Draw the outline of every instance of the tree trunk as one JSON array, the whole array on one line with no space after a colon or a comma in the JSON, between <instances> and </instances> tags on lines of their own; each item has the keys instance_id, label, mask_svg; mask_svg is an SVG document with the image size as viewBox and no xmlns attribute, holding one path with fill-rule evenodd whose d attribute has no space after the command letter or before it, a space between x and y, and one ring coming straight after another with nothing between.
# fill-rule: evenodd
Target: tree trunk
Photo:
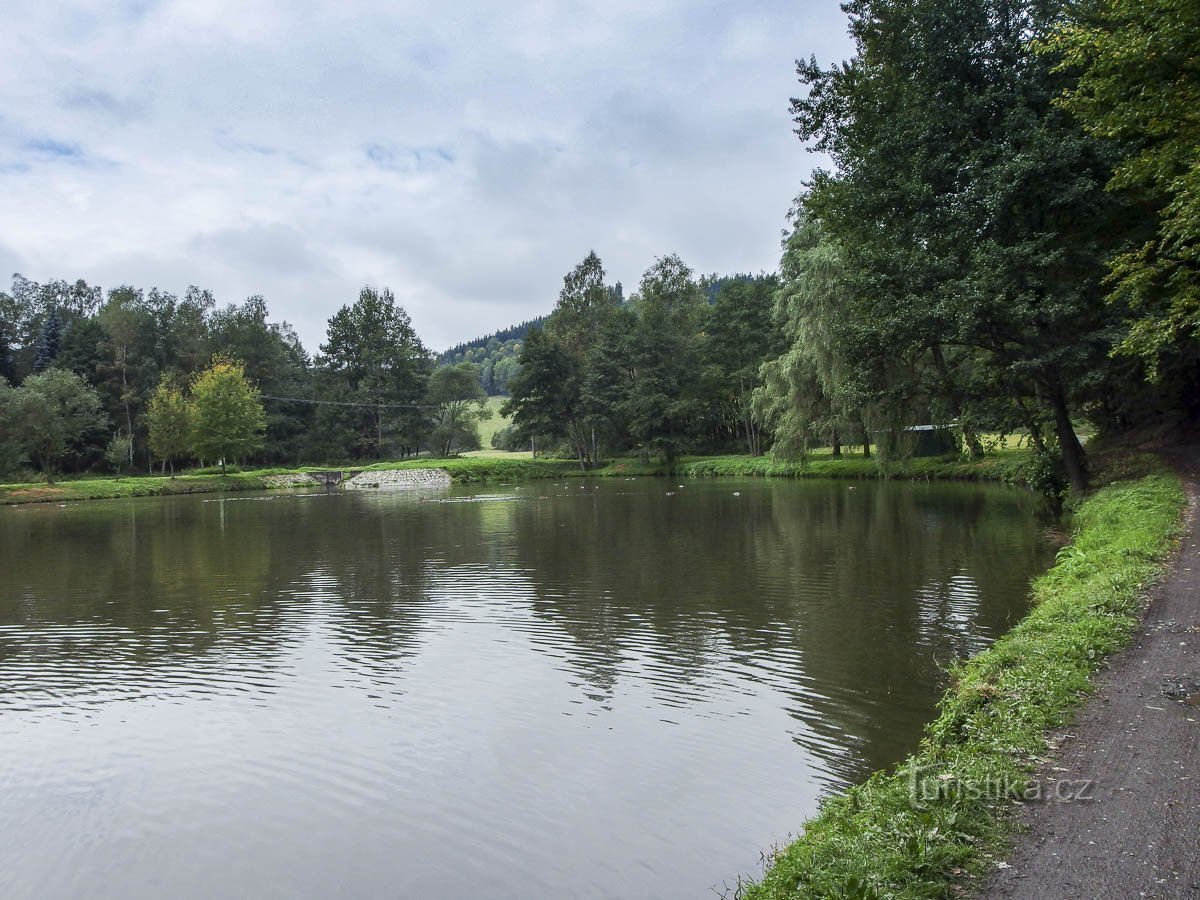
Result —
<instances>
[{"instance_id":1,"label":"tree trunk","mask_svg":"<svg viewBox=\"0 0 1200 900\"><path fill-rule=\"evenodd\" d=\"M978 459L984 457L984 449L974 429L966 425L960 425L962 435L970 456L973 459Z\"/></svg>"},{"instance_id":2,"label":"tree trunk","mask_svg":"<svg viewBox=\"0 0 1200 900\"><path fill-rule=\"evenodd\" d=\"M127 349L122 347L122 362L121 366L122 382L122 395L121 399L126 413L128 433L131 437L128 454L128 461L132 466L134 453L133 442L133 432L132 417L129 402L129 388L127 376Z\"/></svg>"},{"instance_id":3,"label":"tree trunk","mask_svg":"<svg viewBox=\"0 0 1200 900\"><path fill-rule=\"evenodd\" d=\"M1031 442L1035 450L1039 454L1045 454L1047 451L1040 427L1037 423L1031 421L1027 426Z\"/></svg>"},{"instance_id":4,"label":"tree trunk","mask_svg":"<svg viewBox=\"0 0 1200 900\"><path fill-rule=\"evenodd\" d=\"M1049 398L1054 412L1056 433L1071 490L1078 495L1086 491L1088 487L1088 478L1086 454L1074 430L1061 381L1056 378L1049 387Z\"/></svg>"},{"instance_id":5,"label":"tree trunk","mask_svg":"<svg viewBox=\"0 0 1200 900\"><path fill-rule=\"evenodd\" d=\"M835 427L832 433L832 456L839 459L842 455L841 438L839 429Z\"/></svg>"},{"instance_id":6,"label":"tree trunk","mask_svg":"<svg viewBox=\"0 0 1200 900\"><path fill-rule=\"evenodd\" d=\"M1046 449L1040 425L1032 414L1019 394L1014 392L1014 401L1026 423L1026 427L1032 444L1036 452L1040 454L1046 454Z\"/></svg>"},{"instance_id":7,"label":"tree trunk","mask_svg":"<svg viewBox=\"0 0 1200 900\"><path fill-rule=\"evenodd\" d=\"M964 442L971 458L975 459L982 458L984 454L984 449L974 429L962 422L964 415L964 399L950 372L940 345L935 343L931 349L934 362L937 369L942 378L954 410L959 420Z\"/></svg>"}]
</instances>

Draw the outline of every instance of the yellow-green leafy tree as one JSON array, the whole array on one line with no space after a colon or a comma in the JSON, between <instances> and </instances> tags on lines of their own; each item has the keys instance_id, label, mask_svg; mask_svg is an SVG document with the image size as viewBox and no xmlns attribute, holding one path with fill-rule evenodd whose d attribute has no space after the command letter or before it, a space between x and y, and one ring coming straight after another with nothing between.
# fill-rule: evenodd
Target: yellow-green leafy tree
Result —
<instances>
[{"instance_id":1,"label":"yellow-green leafy tree","mask_svg":"<svg viewBox=\"0 0 1200 900\"><path fill-rule=\"evenodd\" d=\"M209 460L220 459L224 475L228 458L241 459L262 447L265 430L265 416L258 390L247 380L242 364L223 357L215 357L209 368L197 375L192 384L191 397L192 447L197 456Z\"/></svg>"},{"instance_id":2,"label":"yellow-green leafy tree","mask_svg":"<svg viewBox=\"0 0 1200 900\"><path fill-rule=\"evenodd\" d=\"M175 474L174 461L187 458L191 454L193 437L191 404L180 389L173 383L164 379L151 397L147 407L146 418L150 447L155 456L169 464L172 478Z\"/></svg>"}]
</instances>

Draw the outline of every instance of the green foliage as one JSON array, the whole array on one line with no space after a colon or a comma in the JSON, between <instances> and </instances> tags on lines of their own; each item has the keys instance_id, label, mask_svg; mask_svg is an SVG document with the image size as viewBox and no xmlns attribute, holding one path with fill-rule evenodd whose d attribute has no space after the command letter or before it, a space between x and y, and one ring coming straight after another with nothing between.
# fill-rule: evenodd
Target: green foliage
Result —
<instances>
[{"instance_id":1,"label":"green foliage","mask_svg":"<svg viewBox=\"0 0 1200 900\"><path fill-rule=\"evenodd\" d=\"M534 328L527 335L520 359L521 371L508 383L511 397L502 410L511 417L525 439L539 434L553 439L566 438L571 444L583 469L597 466L604 452L604 444L615 437L613 404L602 394L614 385L601 375L616 336L613 323L620 318L620 290L605 286L602 261L592 252L566 276L555 310L547 320L545 330Z\"/></svg>"},{"instance_id":2,"label":"green foliage","mask_svg":"<svg viewBox=\"0 0 1200 900\"><path fill-rule=\"evenodd\" d=\"M475 340L457 345L439 356L436 361L438 366L456 365L463 362L469 362L479 366L481 385L489 396L504 395L508 393L508 383L520 370L519 357L523 348L524 339L530 330L545 327L546 317L540 316Z\"/></svg>"},{"instance_id":3,"label":"green foliage","mask_svg":"<svg viewBox=\"0 0 1200 900\"><path fill-rule=\"evenodd\" d=\"M129 466L133 451L132 436L118 432L111 439L105 449L105 461L113 471L118 482L123 471Z\"/></svg>"},{"instance_id":4,"label":"green foliage","mask_svg":"<svg viewBox=\"0 0 1200 900\"><path fill-rule=\"evenodd\" d=\"M191 386L191 404L192 444L194 453L202 459L221 460L223 473L227 459L243 458L261 447L265 428L265 416L258 392L246 379L241 363L217 357L209 368L196 377Z\"/></svg>"},{"instance_id":5,"label":"green foliage","mask_svg":"<svg viewBox=\"0 0 1200 900\"><path fill-rule=\"evenodd\" d=\"M1185 499L1178 477L1159 474L1105 488L1082 504L1075 516L1073 545L1061 553L1056 566L1034 583L1035 610L988 650L959 667L919 750L893 771L877 773L862 785L826 802L798 840L775 853L764 879L739 891L743 898L821 898L847 896L917 898L948 896L962 889L962 875L981 873L989 853L998 851L1013 826L1012 801L1026 789L1035 759L1045 751L1047 730L1064 725L1090 685L1090 677L1104 656L1125 643L1136 624L1141 592L1158 571L1173 544Z\"/></svg>"},{"instance_id":6,"label":"green foliage","mask_svg":"<svg viewBox=\"0 0 1200 900\"><path fill-rule=\"evenodd\" d=\"M785 243L779 287L775 297L774 314L781 327L784 351L761 366L761 383L753 394L753 409L760 420L768 424L775 434L773 453L778 459L800 459L814 443L839 443L855 433L866 441L868 397L883 395L887 383L864 381L870 370L855 364L853 343L862 329L848 301L848 286L842 256L834 239L823 230L818 221L806 215L803 204L796 209L794 226Z\"/></svg>"},{"instance_id":7,"label":"green foliage","mask_svg":"<svg viewBox=\"0 0 1200 900\"><path fill-rule=\"evenodd\" d=\"M709 279L702 287L709 286L712 305L702 329L701 361L704 393L711 425L718 432L714 437L719 441L722 436L740 434L749 453L757 456L763 452L765 439L760 418L755 413L751 398L762 383L761 369L764 362L777 356L782 350L782 336L774 321L774 304L778 281L775 275L726 279Z\"/></svg>"},{"instance_id":8,"label":"green foliage","mask_svg":"<svg viewBox=\"0 0 1200 900\"><path fill-rule=\"evenodd\" d=\"M53 364L59 353L62 334L62 324L57 309L51 308L42 323L38 337L33 368L35 373L43 372Z\"/></svg>"},{"instance_id":9,"label":"green foliage","mask_svg":"<svg viewBox=\"0 0 1200 900\"><path fill-rule=\"evenodd\" d=\"M691 271L677 255L670 255L657 260L644 275L631 305L636 316L628 346L628 386L618 405L634 443L644 451L662 456L668 466L694 442L695 430L702 411L700 385L694 374L693 362L698 356L701 328L706 310L702 292Z\"/></svg>"},{"instance_id":10,"label":"green foliage","mask_svg":"<svg viewBox=\"0 0 1200 900\"><path fill-rule=\"evenodd\" d=\"M510 423L494 432L490 441L491 448L507 452L518 452L525 449L527 445L516 426Z\"/></svg>"},{"instance_id":11,"label":"green foliage","mask_svg":"<svg viewBox=\"0 0 1200 900\"><path fill-rule=\"evenodd\" d=\"M164 379L150 398L146 414L150 448L158 458L168 462L174 476L174 463L190 456L193 444L192 405L179 389L168 380Z\"/></svg>"},{"instance_id":12,"label":"green foliage","mask_svg":"<svg viewBox=\"0 0 1200 900\"><path fill-rule=\"evenodd\" d=\"M397 304L391 291L364 287L355 305L342 307L329 321L327 342L321 345L324 378L319 383L334 400L360 406L320 407L318 426L327 431L352 432L356 437L339 448L349 456L370 452L378 458L384 458L390 443L399 444L402 453L413 451L421 441L422 417L418 406L424 396L432 366L430 355L415 333L408 313Z\"/></svg>"},{"instance_id":13,"label":"green foliage","mask_svg":"<svg viewBox=\"0 0 1200 900\"><path fill-rule=\"evenodd\" d=\"M55 368L27 377L20 387L6 394L7 420L12 439L24 450L51 483L68 452L108 425L97 393L78 376Z\"/></svg>"},{"instance_id":14,"label":"green foliage","mask_svg":"<svg viewBox=\"0 0 1200 900\"><path fill-rule=\"evenodd\" d=\"M252 296L239 305L230 305L213 313L206 322L209 353L226 355L243 363L247 377L264 394L276 397L310 399L313 391L313 375L311 362L294 330L286 323L269 322L266 303L262 297ZM298 462L308 451L316 417L314 407L310 404L280 401L265 401L266 425L262 457L273 462ZM175 320L186 323L188 316L197 317L212 301L202 294L193 297L190 307L181 311ZM189 361L198 350L188 344L188 338L195 330L187 326L177 337L178 343L186 347Z\"/></svg>"},{"instance_id":15,"label":"green foliage","mask_svg":"<svg viewBox=\"0 0 1200 900\"><path fill-rule=\"evenodd\" d=\"M1107 258L1130 227L1129 202L1105 191L1112 151L1050 102L1067 84L1050 60L1033 54L1028 41L1048 34L1066 10L1062 4L1017 0L997 6L990 0L922 0L900 5L864 0L846 4L857 53L847 65L822 70L813 60L798 67L807 95L792 101L798 134L834 159L837 174L820 173L802 203L801 228L815 219L836 249L839 272L825 299L833 326L797 336L806 359L827 334L848 382L879 411L885 451L891 450L899 427L918 417L934 423L959 420L970 441L980 407L1000 397L1022 410L1031 430L1052 421L1072 487L1087 487L1086 460L1073 428L1073 408L1099 397L1120 314L1104 302L1101 284Z\"/></svg>"},{"instance_id":16,"label":"green foliage","mask_svg":"<svg viewBox=\"0 0 1200 900\"><path fill-rule=\"evenodd\" d=\"M1195 63L1200 40L1200 6L1190 0L1098 0L1041 41L1040 50L1051 59L1061 59L1060 70L1078 74L1078 82L1064 90L1059 101L1093 135L1115 143L1123 152L1108 187L1132 194L1150 205L1157 213L1152 232L1141 236L1134 248L1117 256L1110 266L1114 300L1131 308L1135 315L1130 331L1121 344L1120 351L1142 357L1155 373L1182 351L1194 357L1195 339L1200 336L1200 122L1195 114L1200 105L1200 72Z\"/></svg>"},{"instance_id":17,"label":"green foliage","mask_svg":"<svg viewBox=\"0 0 1200 900\"><path fill-rule=\"evenodd\" d=\"M547 434L555 436L562 434L572 411L579 401L580 375L574 361L563 346L539 329L534 329L527 334L521 358L522 370L510 385L511 397L501 408L502 414L509 416L522 434Z\"/></svg>"},{"instance_id":18,"label":"green foliage","mask_svg":"<svg viewBox=\"0 0 1200 900\"><path fill-rule=\"evenodd\" d=\"M13 478L19 473L27 457L24 447L18 438L16 429L18 410L16 393L5 377L0 376L0 478Z\"/></svg>"},{"instance_id":19,"label":"green foliage","mask_svg":"<svg viewBox=\"0 0 1200 900\"><path fill-rule=\"evenodd\" d=\"M433 427L430 439L431 447L438 456L449 456L458 451L479 448L478 422L491 416L491 410L487 406L487 397L479 380L479 368L467 361L456 365L436 369L430 378L425 402L432 412Z\"/></svg>"}]
</instances>

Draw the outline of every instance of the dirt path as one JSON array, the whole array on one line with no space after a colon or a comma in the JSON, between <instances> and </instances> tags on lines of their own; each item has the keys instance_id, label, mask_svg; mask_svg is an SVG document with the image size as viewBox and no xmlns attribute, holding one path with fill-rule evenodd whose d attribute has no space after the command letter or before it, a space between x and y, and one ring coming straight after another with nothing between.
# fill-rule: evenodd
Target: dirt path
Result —
<instances>
[{"instance_id":1,"label":"dirt path","mask_svg":"<svg viewBox=\"0 0 1200 900\"><path fill-rule=\"evenodd\" d=\"M1088 799L1060 800L1053 797L1028 805L1020 815L1029 832L1019 837L1012 852L986 885L983 896L1001 898L1200 898L1200 530L1197 523L1200 476L1196 453L1172 460L1185 476L1189 500L1187 529L1179 555L1163 584L1154 593L1141 632L1098 678L1097 695L1084 707L1041 776L1072 784L1071 794L1089 780L1092 789L1081 788Z\"/></svg>"}]
</instances>

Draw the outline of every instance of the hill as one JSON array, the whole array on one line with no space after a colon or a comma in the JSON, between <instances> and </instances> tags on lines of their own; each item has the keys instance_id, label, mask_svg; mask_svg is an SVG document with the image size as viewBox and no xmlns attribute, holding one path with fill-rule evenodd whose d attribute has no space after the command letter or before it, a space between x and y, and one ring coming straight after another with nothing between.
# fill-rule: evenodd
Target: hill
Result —
<instances>
[{"instance_id":1,"label":"hill","mask_svg":"<svg viewBox=\"0 0 1200 900\"><path fill-rule=\"evenodd\" d=\"M521 343L530 329L543 327L547 316L541 316L479 338L456 345L438 356L435 363L439 366L454 365L466 361L479 366L481 370L481 383L489 396L505 394L508 380L519 371L518 357L521 349Z\"/></svg>"}]
</instances>

